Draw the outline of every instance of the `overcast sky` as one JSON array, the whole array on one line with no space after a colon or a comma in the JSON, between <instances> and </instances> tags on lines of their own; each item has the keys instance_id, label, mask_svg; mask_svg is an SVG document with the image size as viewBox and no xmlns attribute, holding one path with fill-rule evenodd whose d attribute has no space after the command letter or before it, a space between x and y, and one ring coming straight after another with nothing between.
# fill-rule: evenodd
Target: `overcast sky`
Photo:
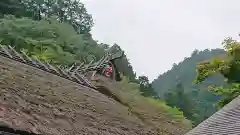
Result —
<instances>
[{"instance_id":1,"label":"overcast sky","mask_svg":"<svg viewBox=\"0 0 240 135\"><path fill-rule=\"evenodd\" d=\"M190 56L191 52L196 48L201 50L207 48L222 48L221 43L224 38L228 36L236 37L236 36L240 30L240 19L239 15L240 11L240 0L82 0L86 5L88 12L93 15L95 25L92 31L93 37L100 42L111 44L116 43L120 45L125 51L137 75L147 75L151 81L159 75L165 72L171 68L173 63L177 63L183 60L185 57Z\"/></svg>"}]
</instances>

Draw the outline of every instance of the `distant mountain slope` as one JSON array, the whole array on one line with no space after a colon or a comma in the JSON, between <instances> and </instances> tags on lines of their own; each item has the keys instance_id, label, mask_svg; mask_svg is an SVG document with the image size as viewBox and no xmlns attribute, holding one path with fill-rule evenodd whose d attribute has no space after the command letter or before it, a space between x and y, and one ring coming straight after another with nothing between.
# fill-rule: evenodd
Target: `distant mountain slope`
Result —
<instances>
[{"instance_id":1,"label":"distant mountain slope","mask_svg":"<svg viewBox=\"0 0 240 135\"><path fill-rule=\"evenodd\" d=\"M203 51L194 51L191 56L191 57L186 58L181 62L178 64L174 64L171 70L168 71L161 75L156 79L152 82L152 84L154 88L159 94L160 97L162 97L164 93L170 89L174 86L175 86L177 81L180 80L181 80L182 84L183 84L184 88L188 88L197 87L193 85L192 84L196 76L196 64L201 61L211 59L212 57L221 55L225 54L225 51L222 49L215 49L209 50L207 49ZM209 84L211 82L218 84L220 84L223 82L223 78L215 77L211 77L213 78L210 78L205 82Z\"/></svg>"},{"instance_id":2,"label":"distant mountain slope","mask_svg":"<svg viewBox=\"0 0 240 135\"><path fill-rule=\"evenodd\" d=\"M207 92L207 87L211 84L220 85L224 83L224 79L221 75L217 74L216 75L209 78L203 83L199 85L196 85L192 82L195 80L196 74L196 64L202 61L211 59L211 58L215 56L224 55L225 51L222 49L215 49L209 50L207 49L203 51L197 51L197 50L192 53L191 57L186 58L181 62L178 64L174 64L171 70L168 71L161 75L151 83L154 89L158 94L161 98L165 98L164 95L172 89L175 89L177 83L181 81L181 85L184 87L184 91L187 93L197 93L194 95L192 94L188 97L195 101L197 105L195 105L198 111L195 111L193 114L199 115L198 118L199 119L197 123L198 123L208 117L212 114L217 110L214 106L219 97L208 91Z\"/></svg>"}]
</instances>

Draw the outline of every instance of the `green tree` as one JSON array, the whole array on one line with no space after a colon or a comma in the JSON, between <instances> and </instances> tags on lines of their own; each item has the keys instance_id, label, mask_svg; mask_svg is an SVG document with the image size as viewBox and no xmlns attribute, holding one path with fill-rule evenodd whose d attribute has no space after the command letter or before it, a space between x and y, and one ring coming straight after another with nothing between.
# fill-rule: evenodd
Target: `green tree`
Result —
<instances>
[{"instance_id":1,"label":"green tree","mask_svg":"<svg viewBox=\"0 0 240 135\"><path fill-rule=\"evenodd\" d=\"M150 84L149 80L147 76L139 76L138 79L139 85L140 83L140 87L139 89L143 96L149 97L158 98L157 94L152 87L151 82Z\"/></svg>"},{"instance_id":2,"label":"green tree","mask_svg":"<svg viewBox=\"0 0 240 135\"><path fill-rule=\"evenodd\" d=\"M53 61L57 63L68 64L78 61L81 61L89 54L85 51L83 51L85 46L84 41L81 35L77 34L74 30L72 26L66 23L61 23L53 18L48 19L44 19L40 21L34 21L28 18L16 18L13 16L7 16L0 20L0 34L1 38L0 39L0 43L13 46L19 51L22 49L26 49L29 55L35 55L42 59L46 60L48 59ZM77 56L81 52L86 52L81 54L81 56Z\"/></svg>"},{"instance_id":3,"label":"green tree","mask_svg":"<svg viewBox=\"0 0 240 135\"><path fill-rule=\"evenodd\" d=\"M169 92L174 91L176 88L176 84L180 79L184 89L185 98L186 97L190 100L192 104L190 107L193 106L191 110L192 111L191 113L193 118L191 119L194 123L194 125L196 125L204 120L218 110L218 106L217 108L215 104L222 97L217 95L213 92L208 90L209 85L212 84L216 86L227 85L224 81L224 77L220 74L217 73L209 77L203 82L199 84L192 83L195 79L197 74L196 70L196 66L199 62L210 59L215 56L223 55L227 53L222 49L210 49L212 50L204 49L206 50L199 51L195 50L190 57L185 58L185 59L177 64L170 70L161 75L156 79L152 82L152 85L155 90L158 94L161 99L165 99L164 95L166 96Z\"/></svg>"},{"instance_id":4,"label":"green tree","mask_svg":"<svg viewBox=\"0 0 240 135\"><path fill-rule=\"evenodd\" d=\"M199 123L196 123L196 117L198 117L199 116L194 116L194 111L195 107L194 106L195 102L193 101L191 97L191 93L186 93L182 84L180 80L176 85L175 88L169 90L169 92L165 94L165 100L167 104L168 105L172 107L176 107L180 109L183 112L184 116L188 118L188 119L193 121L195 125Z\"/></svg>"},{"instance_id":5,"label":"green tree","mask_svg":"<svg viewBox=\"0 0 240 135\"><path fill-rule=\"evenodd\" d=\"M94 23L93 22L92 16L88 13L83 3L82 3L78 0L20 0L4 0L0 2L0 12L2 15L11 14L20 17L30 17L35 20L40 20L44 18L49 18L55 16L56 16L58 21L62 22L66 22L72 25L77 33L81 34L85 34L90 33L92 27Z\"/></svg>"},{"instance_id":6,"label":"green tree","mask_svg":"<svg viewBox=\"0 0 240 135\"><path fill-rule=\"evenodd\" d=\"M223 56L215 57L208 61L205 61L199 64L197 68L197 72L196 83L200 83L207 79L207 78L215 73L220 73L225 77L228 84L229 85L219 87L211 86L210 89L211 90L222 97L218 104L220 108L221 107L225 105L231 101L233 99L238 96L239 96L240 90L240 75L239 77L240 71L240 62L239 64L240 56L240 44L238 41L234 40L231 38L226 38L223 43L222 43L227 53L227 55Z\"/></svg>"},{"instance_id":7,"label":"green tree","mask_svg":"<svg viewBox=\"0 0 240 135\"><path fill-rule=\"evenodd\" d=\"M2 17L6 14L10 14L18 16L18 17L22 15L24 11L24 5L19 1L21 0L1 0L0 3L0 17Z\"/></svg>"}]
</instances>

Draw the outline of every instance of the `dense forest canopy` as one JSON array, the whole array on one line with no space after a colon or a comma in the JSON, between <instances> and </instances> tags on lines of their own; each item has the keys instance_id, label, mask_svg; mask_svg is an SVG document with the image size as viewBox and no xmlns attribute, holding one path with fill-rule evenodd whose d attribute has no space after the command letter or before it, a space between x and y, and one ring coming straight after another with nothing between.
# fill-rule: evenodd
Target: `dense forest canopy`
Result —
<instances>
[{"instance_id":1,"label":"dense forest canopy","mask_svg":"<svg viewBox=\"0 0 240 135\"><path fill-rule=\"evenodd\" d=\"M103 55L106 49L109 49L110 45L99 43L92 38L90 31L94 23L91 15L87 11L83 3L77 0L40 0L36 1L32 0L13 0L9 1L5 0L0 2L0 14L1 18L0 34L1 35L0 42L1 44L14 46L18 50L22 50L26 51L28 55L37 57L41 60L51 61L52 63L59 64L65 64L69 65L74 63L87 62L93 59L99 60ZM135 81L136 75L133 71L133 69L126 56L124 53L124 57L116 62L120 72L124 75L129 77L131 81ZM115 44L112 47L112 51L121 49L119 45Z\"/></svg>"}]
</instances>

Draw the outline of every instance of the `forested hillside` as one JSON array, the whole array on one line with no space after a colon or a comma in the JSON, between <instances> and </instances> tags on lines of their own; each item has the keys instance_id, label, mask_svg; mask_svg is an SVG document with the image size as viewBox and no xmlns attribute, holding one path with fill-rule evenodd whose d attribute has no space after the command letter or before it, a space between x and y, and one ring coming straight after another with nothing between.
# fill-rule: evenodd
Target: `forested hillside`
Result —
<instances>
[{"instance_id":1,"label":"forested hillside","mask_svg":"<svg viewBox=\"0 0 240 135\"><path fill-rule=\"evenodd\" d=\"M224 77L219 74L215 74L215 75L210 77L201 84L195 84L194 81L197 75L196 68L198 63L207 60L211 59L213 57L226 54L226 52L222 49L215 49L209 50L207 49L202 51L195 50L190 57L186 58L181 62L173 65L172 69L161 75L151 83L154 89L162 99L165 99L169 105L174 106L182 107L185 114L188 118L192 120L197 124L206 118L212 115L217 109L214 105L215 105L219 98L212 92L208 91L208 85L220 85L224 83ZM177 93L178 90L181 93ZM175 96L173 94L174 92Z\"/></svg>"}]
</instances>

